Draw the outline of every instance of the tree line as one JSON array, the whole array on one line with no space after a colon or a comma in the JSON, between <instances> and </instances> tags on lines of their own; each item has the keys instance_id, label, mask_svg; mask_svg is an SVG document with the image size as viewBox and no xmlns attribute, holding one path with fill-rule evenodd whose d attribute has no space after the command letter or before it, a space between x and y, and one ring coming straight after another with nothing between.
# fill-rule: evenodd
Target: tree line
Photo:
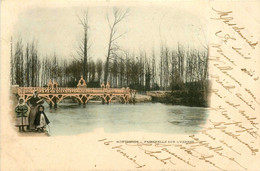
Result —
<instances>
[{"instance_id":1,"label":"tree line","mask_svg":"<svg viewBox=\"0 0 260 171\"><path fill-rule=\"evenodd\" d=\"M85 66L84 60L74 59L70 60L58 57L56 54L44 57L39 54L37 45L34 41L24 44L21 39L18 39L15 44L11 57L11 61L12 65L11 70L12 74L11 75L12 84L16 84L20 86L43 86L47 84L49 80L57 80L61 86L67 86L71 87L75 86L83 73L87 82L92 83L96 82L100 84L104 81L103 77L105 73L107 73L109 81L112 87L124 87L128 86L136 89L145 91L154 90L163 90L180 89L185 83L204 82L207 80L208 74L208 66L207 51L201 51L194 49L187 49L180 45L174 49L164 46L161 47L160 55L157 57L153 51L149 57L146 52L141 52L138 54L126 52L112 56L109 65L108 72L106 72L106 63L100 59L95 60L89 60ZM89 68L86 70L83 68Z\"/></svg>"}]
</instances>

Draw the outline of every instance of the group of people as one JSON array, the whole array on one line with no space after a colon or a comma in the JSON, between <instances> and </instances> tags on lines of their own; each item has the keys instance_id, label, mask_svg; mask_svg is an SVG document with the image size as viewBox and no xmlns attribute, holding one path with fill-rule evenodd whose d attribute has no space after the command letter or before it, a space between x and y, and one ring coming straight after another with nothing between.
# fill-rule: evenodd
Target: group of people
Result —
<instances>
[{"instance_id":1,"label":"group of people","mask_svg":"<svg viewBox=\"0 0 260 171\"><path fill-rule=\"evenodd\" d=\"M16 117L16 126L19 127L19 131L22 132L29 131L33 131L44 132L46 128L46 127L50 122L46 115L44 111L44 106L42 105L44 102L42 98L41 100L38 96L38 95L37 91L35 91L32 97L28 100L28 104L26 104L24 99L23 98L19 98L18 104L15 109Z\"/></svg>"}]
</instances>

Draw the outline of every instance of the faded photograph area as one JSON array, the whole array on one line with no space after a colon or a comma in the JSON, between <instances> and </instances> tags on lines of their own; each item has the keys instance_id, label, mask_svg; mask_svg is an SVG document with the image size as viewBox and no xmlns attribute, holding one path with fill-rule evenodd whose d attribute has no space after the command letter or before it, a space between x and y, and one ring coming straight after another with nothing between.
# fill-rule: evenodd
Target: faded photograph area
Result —
<instances>
[{"instance_id":1,"label":"faded photograph area","mask_svg":"<svg viewBox=\"0 0 260 171\"><path fill-rule=\"evenodd\" d=\"M16 21L13 34L10 38L10 86L13 104L12 109L13 127L22 135L47 135L51 136L72 135L91 132L97 128L104 128L105 133L142 132L174 134L184 134L197 133L207 121L208 115L208 91L209 87L208 68L208 38L206 18L199 16L184 8L170 7L157 5L151 6L106 6L76 6L61 8L31 8L20 13Z\"/></svg>"}]
</instances>

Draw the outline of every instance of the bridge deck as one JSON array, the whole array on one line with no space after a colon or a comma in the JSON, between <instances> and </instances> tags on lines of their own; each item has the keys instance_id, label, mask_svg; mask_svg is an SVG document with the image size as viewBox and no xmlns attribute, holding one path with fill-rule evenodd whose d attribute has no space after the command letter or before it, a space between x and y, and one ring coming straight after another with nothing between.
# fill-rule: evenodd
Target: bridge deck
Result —
<instances>
[{"instance_id":1,"label":"bridge deck","mask_svg":"<svg viewBox=\"0 0 260 171\"><path fill-rule=\"evenodd\" d=\"M108 88L110 89L104 88L74 88L60 87L52 89L47 88L43 87L19 87L18 90L18 94L22 94L26 93L31 94L35 91L36 91L40 94L41 93L49 93L47 94L56 93L70 93L68 94L75 93L111 93L130 93L131 90L126 88Z\"/></svg>"},{"instance_id":2,"label":"bridge deck","mask_svg":"<svg viewBox=\"0 0 260 171\"><path fill-rule=\"evenodd\" d=\"M78 102L84 104L88 102L91 99L95 97L100 97L102 100L102 102L110 103L113 98L118 97L125 103L128 103L133 94L137 93L136 92L135 90L131 90L128 88L88 88L80 87L76 88L60 87L55 88L43 87L20 87L17 89L17 93L19 96L24 98L26 102L32 97L34 92L37 91L39 97L43 98L43 99L51 105L56 105L64 99L67 98L73 98L77 99Z\"/></svg>"}]
</instances>

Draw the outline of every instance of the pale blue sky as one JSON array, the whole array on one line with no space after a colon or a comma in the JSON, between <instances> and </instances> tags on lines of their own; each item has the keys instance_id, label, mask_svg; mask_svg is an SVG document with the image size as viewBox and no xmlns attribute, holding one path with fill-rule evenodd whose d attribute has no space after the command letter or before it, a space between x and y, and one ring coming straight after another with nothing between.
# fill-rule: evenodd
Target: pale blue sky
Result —
<instances>
[{"instance_id":1,"label":"pale blue sky","mask_svg":"<svg viewBox=\"0 0 260 171\"><path fill-rule=\"evenodd\" d=\"M26 42L35 39L38 41L38 48L41 56L51 55L55 52L59 58L71 58L71 54L76 54L76 50L78 45L79 40L82 35L83 31L76 16L76 14L80 15L83 10L88 9L89 13L90 35L90 41L92 45L91 52L92 59L96 59L99 58L104 60L107 52L109 29L106 17L107 12L112 18L112 7L107 6L85 7L74 6L72 7L46 8L34 8L21 12L15 26L14 39L21 37ZM176 3L176 5L170 6L149 5L137 7L135 6L128 7L130 11L129 15L123 22L119 24L119 33L128 32L123 37L118 40L118 44L123 48L132 52L146 51L149 55L154 47L155 52L158 53L162 42L171 48L175 48L178 41L181 45L203 49L202 45L207 46L207 16L205 15L208 11L190 11L186 10L185 3Z\"/></svg>"}]
</instances>

